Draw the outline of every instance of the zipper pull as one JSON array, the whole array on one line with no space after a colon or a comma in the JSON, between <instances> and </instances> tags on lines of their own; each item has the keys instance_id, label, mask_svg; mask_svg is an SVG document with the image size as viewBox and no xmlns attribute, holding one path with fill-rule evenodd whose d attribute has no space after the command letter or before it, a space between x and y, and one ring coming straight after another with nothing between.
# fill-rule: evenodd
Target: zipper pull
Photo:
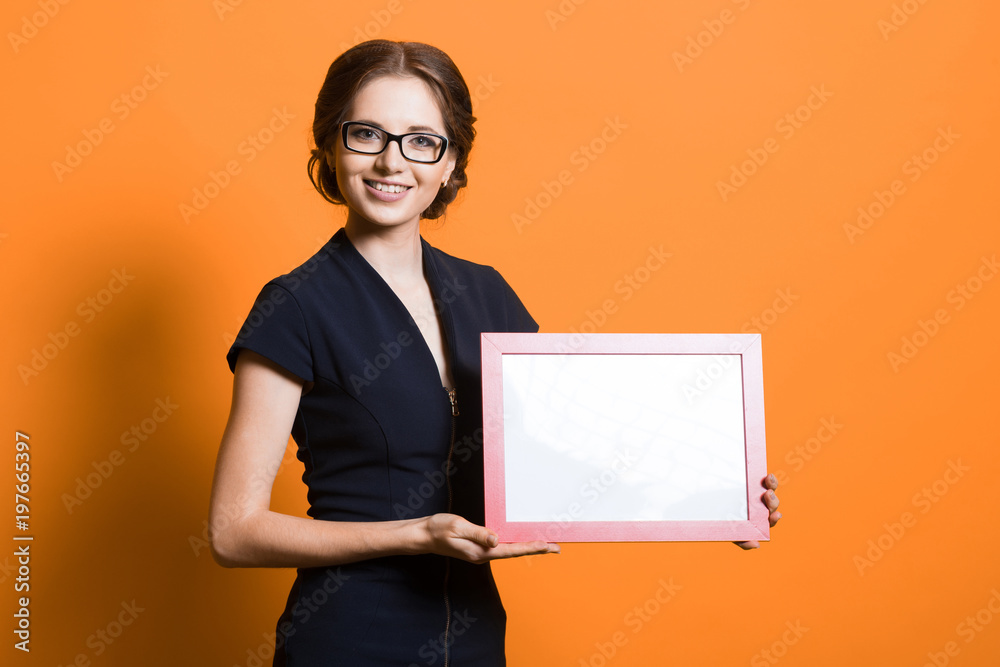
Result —
<instances>
[{"instance_id":1,"label":"zipper pull","mask_svg":"<svg viewBox=\"0 0 1000 667\"><path fill-rule=\"evenodd\" d=\"M451 404L452 416L458 416L459 414L457 406L456 393L455 388L448 390L449 399Z\"/></svg>"}]
</instances>

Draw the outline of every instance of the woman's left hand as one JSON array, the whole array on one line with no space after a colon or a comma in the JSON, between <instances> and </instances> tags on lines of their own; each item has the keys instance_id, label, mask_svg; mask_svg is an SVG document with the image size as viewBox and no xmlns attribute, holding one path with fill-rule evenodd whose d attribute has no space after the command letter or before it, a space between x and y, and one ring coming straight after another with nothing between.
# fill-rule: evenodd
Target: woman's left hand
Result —
<instances>
[{"instance_id":1,"label":"woman's left hand","mask_svg":"<svg viewBox=\"0 0 1000 667\"><path fill-rule=\"evenodd\" d=\"M761 500L768 509L769 513L769 523L772 528L783 515L777 511L780 501L774 492L778 486L777 478L772 474L768 474L763 480L762 485L767 490L761 495ZM760 547L759 542L755 540L740 542L733 543L745 550L754 549Z\"/></svg>"}]
</instances>

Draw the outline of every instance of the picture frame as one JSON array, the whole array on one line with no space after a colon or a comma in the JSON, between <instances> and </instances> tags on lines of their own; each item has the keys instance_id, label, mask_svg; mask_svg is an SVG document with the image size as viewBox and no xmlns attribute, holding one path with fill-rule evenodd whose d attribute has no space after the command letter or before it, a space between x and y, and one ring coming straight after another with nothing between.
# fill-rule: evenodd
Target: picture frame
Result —
<instances>
[{"instance_id":1,"label":"picture frame","mask_svg":"<svg viewBox=\"0 0 1000 667\"><path fill-rule=\"evenodd\" d=\"M761 345L760 334L650 334L482 333L481 338L483 381L485 506L486 526L497 532L501 542L544 540L551 542L720 541L769 540L768 510L760 500L767 471Z\"/></svg>"}]
</instances>

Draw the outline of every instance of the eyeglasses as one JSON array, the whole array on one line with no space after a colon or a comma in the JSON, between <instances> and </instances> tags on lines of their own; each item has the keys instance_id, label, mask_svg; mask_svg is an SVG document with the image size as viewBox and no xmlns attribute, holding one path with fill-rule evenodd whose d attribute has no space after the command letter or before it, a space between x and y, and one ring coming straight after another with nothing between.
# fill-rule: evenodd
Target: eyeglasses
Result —
<instances>
[{"instance_id":1,"label":"eyeglasses","mask_svg":"<svg viewBox=\"0 0 1000 667\"><path fill-rule=\"evenodd\" d=\"M344 146L354 152L373 155L382 153L391 141L399 145L401 155L407 160L420 163L431 164L439 162L447 149L448 141L446 137L431 133L419 132L396 135L376 126L353 121L343 123L342 132Z\"/></svg>"}]
</instances>

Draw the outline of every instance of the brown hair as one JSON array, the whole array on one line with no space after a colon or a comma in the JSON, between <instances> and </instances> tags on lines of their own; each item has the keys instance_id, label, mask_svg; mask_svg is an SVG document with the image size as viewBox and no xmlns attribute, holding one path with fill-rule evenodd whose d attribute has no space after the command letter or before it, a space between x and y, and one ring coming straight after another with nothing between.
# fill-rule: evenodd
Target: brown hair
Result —
<instances>
[{"instance_id":1,"label":"brown hair","mask_svg":"<svg viewBox=\"0 0 1000 667\"><path fill-rule=\"evenodd\" d=\"M370 40L356 45L343 53L331 64L315 105L313 136L316 148L312 150L307 166L310 179L317 191L328 201L338 204L346 204L339 190L334 170L327 158L328 153L340 139L339 128L347 109L363 85L380 76L415 76L427 83L437 99L443 117L450 150L455 150L456 163L446 186L442 187L433 201L421 214L421 218L439 218L467 182L466 169L475 134L470 92L458 68L447 54L433 46L416 42L395 42L387 40Z\"/></svg>"}]
</instances>

